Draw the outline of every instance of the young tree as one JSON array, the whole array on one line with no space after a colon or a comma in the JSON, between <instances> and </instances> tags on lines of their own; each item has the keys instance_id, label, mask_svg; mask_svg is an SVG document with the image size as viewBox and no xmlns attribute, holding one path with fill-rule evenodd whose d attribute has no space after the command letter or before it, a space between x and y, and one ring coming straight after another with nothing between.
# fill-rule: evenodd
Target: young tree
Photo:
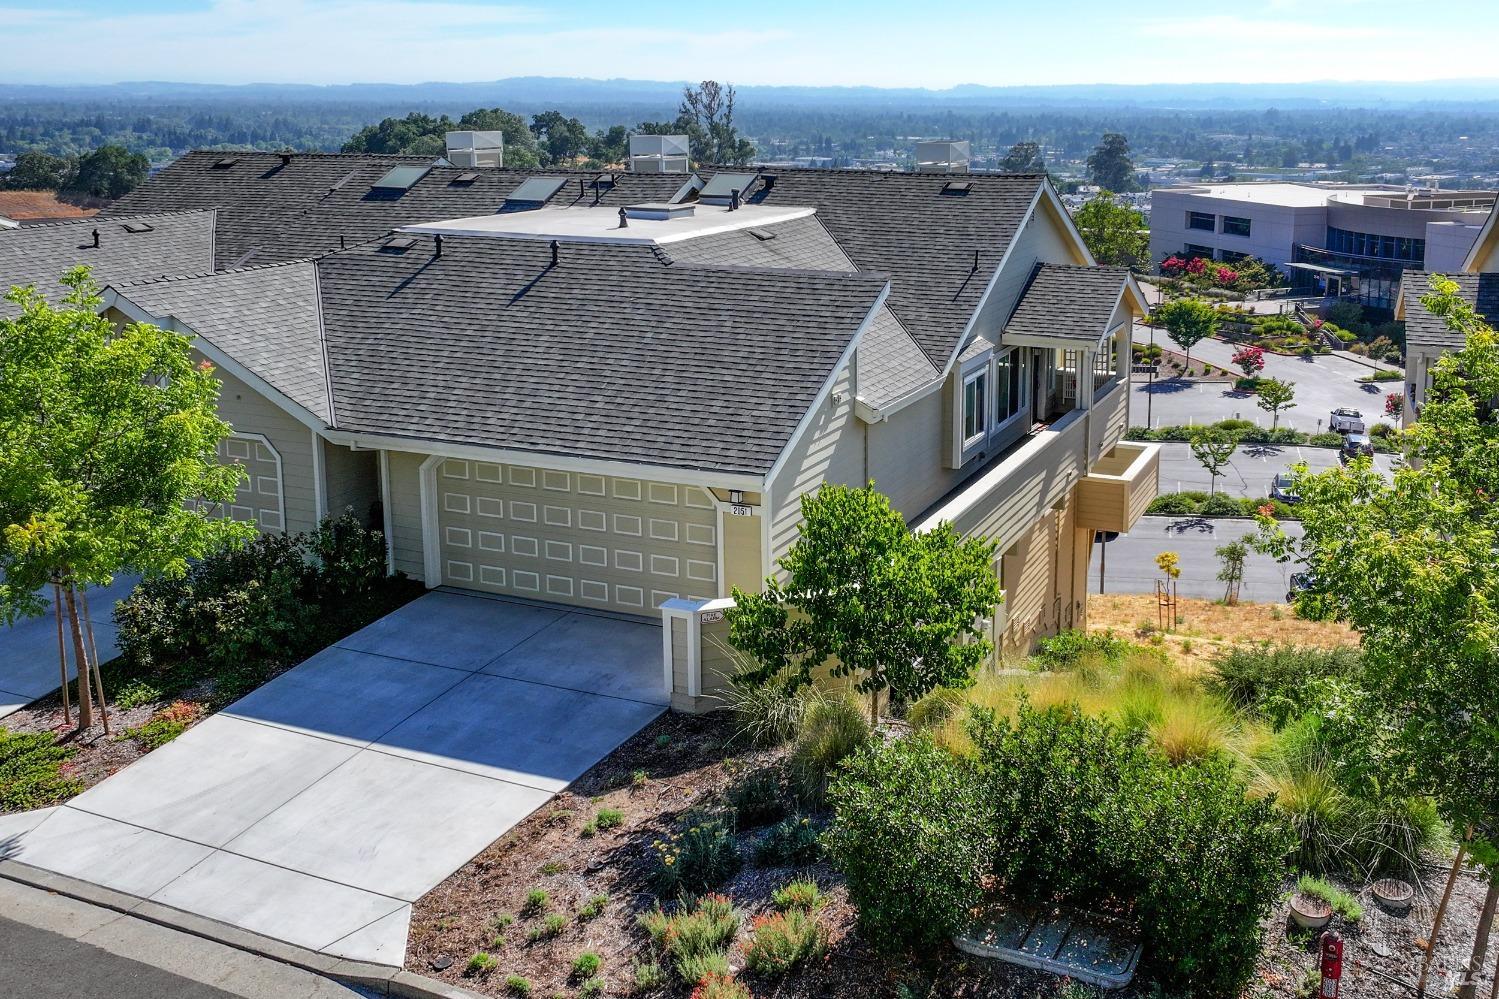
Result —
<instances>
[{"instance_id":1,"label":"young tree","mask_svg":"<svg viewBox=\"0 0 1499 999\"><path fill-rule=\"evenodd\" d=\"M228 539L250 535L254 527L217 516L207 505L231 501L244 469L219 462L217 447L230 429L215 413L219 384L208 367L192 364L187 337L140 323L117 330L95 311L98 301L86 268L79 267L63 276L69 293L56 309L30 287L13 290L7 297L22 310L15 318L0 318L0 542L0 615L7 623L45 610L42 588L55 583L65 602L79 678L79 717L82 728L93 724L90 665L98 685L97 664L78 607L84 587L106 583L118 572L173 573Z\"/></svg>"},{"instance_id":2,"label":"young tree","mask_svg":"<svg viewBox=\"0 0 1499 999\"><path fill-rule=\"evenodd\" d=\"M1438 360L1421 417L1401 436L1408 458L1389 482L1365 457L1321 473L1297 475L1303 537L1294 540L1266 516L1256 546L1282 559L1305 563L1312 586L1297 602L1300 613L1346 620L1361 636L1364 665L1361 680L1340 682L1328 715L1333 736L1359 749L1337 756L1352 774L1390 793L1430 795L1454 829L1473 831L1470 848L1477 856L1494 858L1499 816L1499 671L1499 505L1499 427L1490 404L1499 394L1499 340L1446 279L1435 277L1423 303L1465 339L1465 347Z\"/></svg>"},{"instance_id":3,"label":"young tree","mask_svg":"<svg viewBox=\"0 0 1499 999\"><path fill-rule=\"evenodd\" d=\"M1199 299L1177 299L1158 306L1151 317L1151 322L1164 328L1169 339L1184 351L1187 367L1190 372L1190 351L1194 345L1215 334L1218 324L1217 314L1210 304Z\"/></svg>"},{"instance_id":4,"label":"young tree","mask_svg":"<svg viewBox=\"0 0 1499 999\"><path fill-rule=\"evenodd\" d=\"M1092 182L1101 188L1111 191L1130 192L1138 189L1127 137L1119 133L1105 133L1096 149L1087 157L1087 165Z\"/></svg>"},{"instance_id":5,"label":"young tree","mask_svg":"<svg viewBox=\"0 0 1499 999\"><path fill-rule=\"evenodd\" d=\"M1072 217L1086 244L1098 263L1102 264L1135 267L1149 257L1149 238L1148 227L1143 214L1134 208L1116 203L1111 192L1103 191L1076 211Z\"/></svg>"},{"instance_id":6,"label":"young tree","mask_svg":"<svg viewBox=\"0 0 1499 999\"><path fill-rule=\"evenodd\" d=\"M1234 606L1238 604L1248 550L1247 544L1241 539L1226 544L1215 549L1215 553L1220 559L1222 566L1217 576L1218 580L1226 584L1224 601L1227 606Z\"/></svg>"},{"instance_id":7,"label":"young tree","mask_svg":"<svg viewBox=\"0 0 1499 999\"><path fill-rule=\"evenodd\" d=\"M1189 440L1189 446L1193 455L1210 475L1210 495L1216 495L1216 479L1226 474L1222 469L1230 463L1238 445L1238 435L1213 427L1206 427L1192 434Z\"/></svg>"},{"instance_id":8,"label":"young tree","mask_svg":"<svg viewBox=\"0 0 1499 999\"><path fill-rule=\"evenodd\" d=\"M676 125L688 134L695 160L701 164L745 165L753 159L756 150L753 144L740 136L734 123L736 92L732 85L724 85L712 80L706 80L698 87L684 87Z\"/></svg>"},{"instance_id":9,"label":"young tree","mask_svg":"<svg viewBox=\"0 0 1499 999\"><path fill-rule=\"evenodd\" d=\"M736 607L727 612L731 642L759 662L746 678L754 684L784 677L794 686L812 682L814 671L827 664L833 677L856 676L856 690L870 695L871 720L877 722L880 691L911 702L938 686L961 688L971 684L973 672L993 651L980 622L991 616L1001 594L993 566L995 543L961 538L946 523L927 533L913 533L872 484L859 489L830 483L802 498L803 523L799 539L779 562L786 581L770 578L762 595L733 590Z\"/></svg>"},{"instance_id":10,"label":"young tree","mask_svg":"<svg viewBox=\"0 0 1499 999\"><path fill-rule=\"evenodd\" d=\"M1247 345L1237 350L1232 357L1232 363L1240 368L1246 379L1254 378L1265 367L1264 352L1259 346Z\"/></svg>"},{"instance_id":11,"label":"young tree","mask_svg":"<svg viewBox=\"0 0 1499 999\"><path fill-rule=\"evenodd\" d=\"M1398 417L1402 415L1404 408L1404 392L1391 392L1386 395L1384 402L1384 412L1385 416Z\"/></svg>"},{"instance_id":12,"label":"young tree","mask_svg":"<svg viewBox=\"0 0 1499 999\"><path fill-rule=\"evenodd\" d=\"M1263 379L1257 386L1256 406L1272 415L1272 429L1278 427L1279 412L1284 409L1294 408L1295 383L1277 379Z\"/></svg>"},{"instance_id":13,"label":"young tree","mask_svg":"<svg viewBox=\"0 0 1499 999\"><path fill-rule=\"evenodd\" d=\"M998 170L1009 173L1045 173L1046 167L1040 146L1032 141L1021 141L1012 145L1000 162Z\"/></svg>"}]
</instances>

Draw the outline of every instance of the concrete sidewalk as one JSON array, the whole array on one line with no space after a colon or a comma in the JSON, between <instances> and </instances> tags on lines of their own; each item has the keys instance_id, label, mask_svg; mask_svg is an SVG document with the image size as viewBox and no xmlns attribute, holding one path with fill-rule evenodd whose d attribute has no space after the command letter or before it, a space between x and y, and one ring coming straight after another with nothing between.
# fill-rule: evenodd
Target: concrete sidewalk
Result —
<instances>
[{"instance_id":1,"label":"concrete sidewalk","mask_svg":"<svg viewBox=\"0 0 1499 999\"><path fill-rule=\"evenodd\" d=\"M25 619L9 627L0 626L0 718L58 689L60 685L57 632L53 610L50 606L41 617ZM129 594L139 580L135 576L121 576L110 587L89 590L89 618L92 622L101 661L107 661L117 654L112 614L115 603ZM76 669L70 665L69 678L76 676ZM71 665L72 651L69 643L68 653Z\"/></svg>"}]
</instances>

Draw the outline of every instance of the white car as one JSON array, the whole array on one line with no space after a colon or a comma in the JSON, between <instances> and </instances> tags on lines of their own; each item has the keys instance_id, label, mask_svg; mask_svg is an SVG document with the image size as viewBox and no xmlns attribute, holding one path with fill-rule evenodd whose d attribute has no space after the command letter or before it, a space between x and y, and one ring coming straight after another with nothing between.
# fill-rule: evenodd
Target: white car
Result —
<instances>
[{"instance_id":1,"label":"white car","mask_svg":"<svg viewBox=\"0 0 1499 999\"><path fill-rule=\"evenodd\" d=\"M1334 432L1342 434L1347 434L1351 433L1362 434L1366 432L1366 427L1360 410L1347 407L1340 407L1332 410L1329 422L1329 429Z\"/></svg>"}]
</instances>

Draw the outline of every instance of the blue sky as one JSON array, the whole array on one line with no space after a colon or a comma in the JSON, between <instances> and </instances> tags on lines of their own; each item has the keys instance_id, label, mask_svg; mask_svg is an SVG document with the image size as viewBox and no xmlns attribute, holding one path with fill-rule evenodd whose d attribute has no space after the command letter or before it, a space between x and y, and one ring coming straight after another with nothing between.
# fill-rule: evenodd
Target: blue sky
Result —
<instances>
[{"instance_id":1,"label":"blue sky","mask_svg":"<svg viewBox=\"0 0 1499 999\"><path fill-rule=\"evenodd\" d=\"M479 81L525 75L727 80L743 84L928 86L1080 83L1283 82L1314 80L1429 80L1496 76L1487 58L1499 36L1499 5L1489 0L1261 0L1250 3L1129 4L1123 0L967 0L866 0L862 3L774 0L657 3L646 0L557 0L492 3L439 0L0 0L0 81L16 83L111 82L142 79L222 83Z\"/></svg>"}]
</instances>

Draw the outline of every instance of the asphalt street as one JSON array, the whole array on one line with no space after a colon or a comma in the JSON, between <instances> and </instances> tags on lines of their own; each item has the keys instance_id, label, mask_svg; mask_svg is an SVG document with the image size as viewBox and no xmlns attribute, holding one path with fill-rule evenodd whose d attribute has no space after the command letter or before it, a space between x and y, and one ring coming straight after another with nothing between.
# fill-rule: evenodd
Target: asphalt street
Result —
<instances>
[{"instance_id":1,"label":"asphalt street","mask_svg":"<svg viewBox=\"0 0 1499 999\"><path fill-rule=\"evenodd\" d=\"M1337 451L1329 448L1289 446L1247 445L1239 449L1217 484L1218 491L1229 496L1258 498L1268 496L1274 476L1303 461L1312 472L1339 466ZM1210 475L1192 455L1188 444L1162 443L1158 491L1162 494L1181 491L1210 491ZM1375 466L1387 475L1391 474L1391 455L1378 453L1374 458Z\"/></svg>"},{"instance_id":2,"label":"asphalt street","mask_svg":"<svg viewBox=\"0 0 1499 999\"><path fill-rule=\"evenodd\" d=\"M1362 411L1367 426L1381 421L1399 422L1383 415L1386 393L1403 390L1401 381L1361 385L1356 379L1372 374L1372 368L1339 354L1319 355L1312 360L1266 353L1263 375L1295 383L1294 407L1281 412L1279 425L1311 433L1326 431L1331 410L1345 405ZM1209 423L1228 418L1245 419L1268 428L1271 416L1257 406L1254 394L1235 391L1231 382L1158 379L1152 383L1147 376L1136 375L1132 377L1130 415L1131 424L1157 426ZM1201 342L1192 350L1192 362L1206 361L1235 370L1230 359L1237 346L1217 339ZM1149 328L1136 327L1135 342L1149 342ZM1175 350L1158 330L1155 342Z\"/></svg>"},{"instance_id":3,"label":"asphalt street","mask_svg":"<svg viewBox=\"0 0 1499 999\"><path fill-rule=\"evenodd\" d=\"M1216 579L1222 564L1214 549L1256 531L1256 525L1252 520L1146 516L1128 533L1105 545L1095 545L1089 579L1089 592L1100 592L1100 566L1106 560L1107 575L1103 578L1103 593L1151 593L1160 574L1153 560L1162 551L1174 551L1179 555L1181 572L1177 587L1180 595L1219 600L1224 594L1224 584ZM1284 602L1293 566L1277 564L1272 559L1251 551L1246 564L1240 599L1257 602ZM1299 537L1299 524L1286 523L1286 532Z\"/></svg>"}]
</instances>

